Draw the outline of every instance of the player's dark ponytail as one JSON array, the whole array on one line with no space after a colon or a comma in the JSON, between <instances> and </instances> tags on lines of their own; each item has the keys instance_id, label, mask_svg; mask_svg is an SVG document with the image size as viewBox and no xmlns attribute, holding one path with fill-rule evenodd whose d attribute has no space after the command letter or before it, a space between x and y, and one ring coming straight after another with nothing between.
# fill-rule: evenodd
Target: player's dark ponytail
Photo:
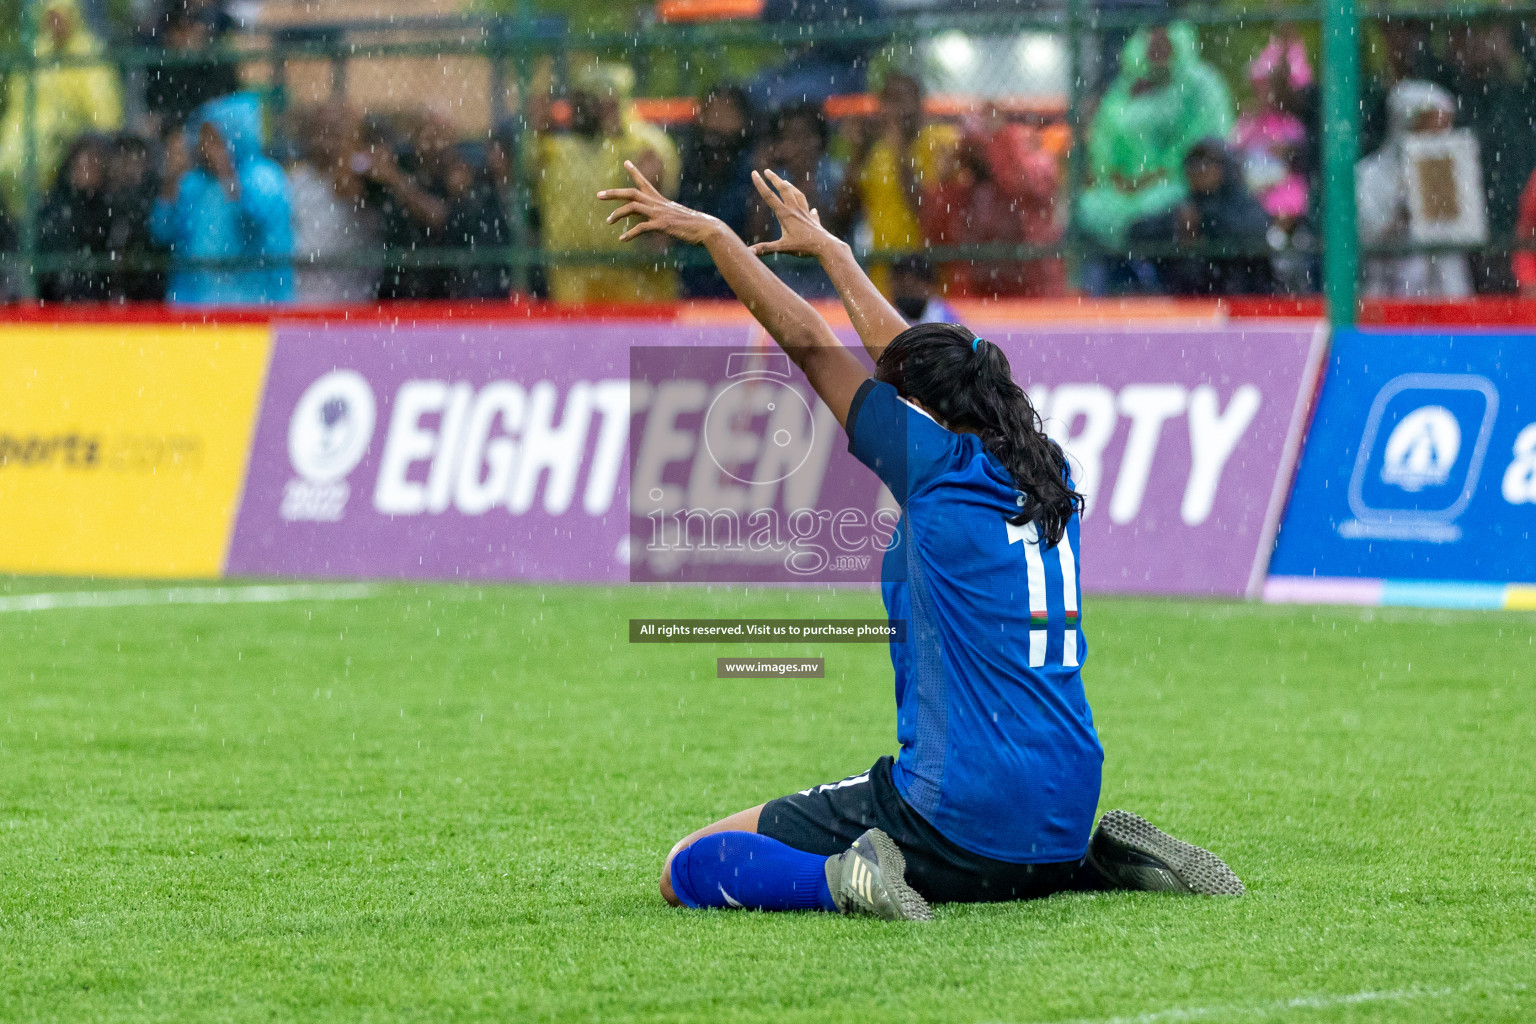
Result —
<instances>
[{"instance_id":1,"label":"player's dark ponytail","mask_svg":"<svg viewBox=\"0 0 1536 1024\"><path fill-rule=\"evenodd\" d=\"M1026 501L1010 522L1017 526L1033 521L1049 547L1062 538L1069 518L1083 510L1083 497L1069 486L1067 461L1063 450L1045 434L1039 416L1022 389L1013 379L1007 358L997 346L980 339L964 326L948 324L919 324L898 335L883 352L876 367L875 379L893 385L902 397L918 402L950 428L974 432L1009 472Z\"/></svg>"}]
</instances>

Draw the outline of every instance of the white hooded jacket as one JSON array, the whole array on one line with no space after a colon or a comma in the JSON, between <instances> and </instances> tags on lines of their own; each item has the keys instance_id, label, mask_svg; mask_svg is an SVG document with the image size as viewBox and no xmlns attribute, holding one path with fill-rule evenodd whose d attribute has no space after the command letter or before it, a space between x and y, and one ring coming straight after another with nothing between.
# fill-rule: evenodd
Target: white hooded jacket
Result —
<instances>
[{"instance_id":1,"label":"white hooded jacket","mask_svg":"<svg viewBox=\"0 0 1536 1024\"><path fill-rule=\"evenodd\" d=\"M1377 151L1356 164L1356 208L1359 237L1363 247L1406 246L1409 242L1407 172L1402 145L1419 113L1432 109L1454 114L1456 103L1450 92L1427 81L1409 80L1398 83L1390 92L1387 101L1389 128L1386 143ZM1419 298L1469 296L1473 291L1467 257L1459 252L1395 256L1373 255L1363 260L1363 295L1374 297Z\"/></svg>"}]
</instances>

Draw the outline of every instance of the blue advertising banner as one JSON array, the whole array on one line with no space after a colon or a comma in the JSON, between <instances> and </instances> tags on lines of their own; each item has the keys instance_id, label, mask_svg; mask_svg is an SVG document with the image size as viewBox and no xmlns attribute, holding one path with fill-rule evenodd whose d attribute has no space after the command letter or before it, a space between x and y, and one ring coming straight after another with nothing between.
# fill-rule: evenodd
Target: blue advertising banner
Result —
<instances>
[{"instance_id":1,"label":"blue advertising banner","mask_svg":"<svg viewBox=\"0 0 1536 1024\"><path fill-rule=\"evenodd\" d=\"M1307 577L1331 586L1343 600L1349 578L1388 582L1388 595L1409 580L1496 584L1478 604L1499 605L1503 585L1536 582L1536 334L1364 332L1346 330L1335 335L1325 381L1271 567L1270 596L1304 597L1310 588L1297 586ZM1418 603L1441 603L1420 592ZM1329 599L1320 590L1312 599Z\"/></svg>"}]
</instances>

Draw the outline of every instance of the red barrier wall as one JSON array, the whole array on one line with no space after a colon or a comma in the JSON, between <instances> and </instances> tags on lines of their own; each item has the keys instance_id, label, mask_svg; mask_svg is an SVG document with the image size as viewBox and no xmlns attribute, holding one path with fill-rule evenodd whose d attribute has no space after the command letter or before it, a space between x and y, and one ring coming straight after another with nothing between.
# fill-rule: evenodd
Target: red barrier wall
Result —
<instances>
[{"instance_id":1,"label":"red barrier wall","mask_svg":"<svg viewBox=\"0 0 1536 1024\"><path fill-rule=\"evenodd\" d=\"M430 302L306 309L187 309L155 304L119 306L80 304L16 304L0 307L0 322L86 323L123 322L221 324L288 322L428 323L519 319L542 320L589 319L732 322L750 319L743 306L730 300L717 300L644 305L573 306L517 299L502 302L449 303ZM1315 319L1325 315L1321 298L1255 297L1202 300L1153 298L980 301L958 299L951 304L966 317L977 321L1040 322L1044 323L1167 320L1220 321L1224 319ZM1362 326L1426 327L1536 327L1536 299L1511 296L1449 301L1402 301L1368 300L1361 302L1359 321ZM846 320L838 303L817 304L834 323Z\"/></svg>"}]
</instances>

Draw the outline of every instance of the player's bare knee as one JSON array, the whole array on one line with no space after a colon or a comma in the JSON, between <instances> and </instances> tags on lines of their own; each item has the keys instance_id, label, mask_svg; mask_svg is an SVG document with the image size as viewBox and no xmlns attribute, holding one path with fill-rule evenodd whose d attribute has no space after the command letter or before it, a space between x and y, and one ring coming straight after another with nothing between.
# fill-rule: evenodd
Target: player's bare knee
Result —
<instances>
[{"instance_id":1,"label":"player's bare knee","mask_svg":"<svg viewBox=\"0 0 1536 1024\"><path fill-rule=\"evenodd\" d=\"M671 880L671 868L674 859L679 850L683 847L684 843L679 843L668 855L664 862L659 881L659 887L662 897L670 906L681 907L682 903L677 897L672 887Z\"/></svg>"},{"instance_id":2,"label":"player's bare knee","mask_svg":"<svg viewBox=\"0 0 1536 1024\"><path fill-rule=\"evenodd\" d=\"M682 850L686 848L695 836L691 835L678 841L671 849L665 858L659 881L659 887L661 894L666 902L673 907L679 907L683 905L676 895L671 883L671 872L673 861Z\"/></svg>"}]
</instances>

